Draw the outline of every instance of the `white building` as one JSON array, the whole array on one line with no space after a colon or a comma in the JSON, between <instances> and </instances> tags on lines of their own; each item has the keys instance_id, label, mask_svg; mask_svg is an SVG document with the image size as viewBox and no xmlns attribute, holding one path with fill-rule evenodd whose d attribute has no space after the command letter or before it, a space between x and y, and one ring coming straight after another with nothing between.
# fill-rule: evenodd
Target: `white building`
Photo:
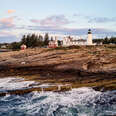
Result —
<instances>
[{"instance_id":1,"label":"white building","mask_svg":"<svg viewBox=\"0 0 116 116\"><path fill-rule=\"evenodd\" d=\"M65 37L62 42L62 46L67 46L80 45L86 45L86 40L82 39L74 39L70 37Z\"/></svg>"},{"instance_id":2,"label":"white building","mask_svg":"<svg viewBox=\"0 0 116 116\"><path fill-rule=\"evenodd\" d=\"M90 28L88 31L88 35L87 40L83 39L80 38L80 39L69 37L64 37L62 42L62 46L67 46L80 45L94 45L92 41L92 34Z\"/></svg>"},{"instance_id":3,"label":"white building","mask_svg":"<svg viewBox=\"0 0 116 116\"><path fill-rule=\"evenodd\" d=\"M2 45L1 48L2 49L6 49L8 47L6 45Z\"/></svg>"},{"instance_id":4,"label":"white building","mask_svg":"<svg viewBox=\"0 0 116 116\"><path fill-rule=\"evenodd\" d=\"M21 50L24 50L28 47L24 44L22 44L20 47Z\"/></svg>"},{"instance_id":5,"label":"white building","mask_svg":"<svg viewBox=\"0 0 116 116\"><path fill-rule=\"evenodd\" d=\"M91 28L90 30L89 28L88 32L87 45L93 45L92 38Z\"/></svg>"},{"instance_id":6,"label":"white building","mask_svg":"<svg viewBox=\"0 0 116 116\"><path fill-rule=\"evenodd\" d=\"M63 37L62 35L63 39L62 41L58 40L61 42L61 46L62 46L66 47L76 45L74 46L78 45L96 45L94 44L93 44L92 39L92 34L90 28L88 31L88 35L87 39L83 39L79 37L78 38L76 37L69 37L71 36L65 37L67 36ZM60 36L55 37L57 36L50 36L53 37L52 40L49 41L48 47L50 48L54 48L58 47L58 41L57 37L62 37Z\"/></svg>"}]
</instances>

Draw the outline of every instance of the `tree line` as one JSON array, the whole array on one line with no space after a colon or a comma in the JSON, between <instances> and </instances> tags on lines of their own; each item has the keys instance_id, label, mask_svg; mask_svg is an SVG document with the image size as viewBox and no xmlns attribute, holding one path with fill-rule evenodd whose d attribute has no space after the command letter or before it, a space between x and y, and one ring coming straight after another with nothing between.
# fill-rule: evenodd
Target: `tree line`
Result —
<instances>
[{"instance_id":1,"label":"tree line","mask_svg":"<svg viewBox=\"0 0 116 116\"><path fill-rule=\"evenodd\" d=\"M27 48L42 47L46 47L48 45L49 41L49 36L47 32L44 37L41 35L32 34L24 35L23 36L20 42L14 42L9 45L9 49L17 50L21 48L19 47L23 44L24 44L28 47Z\"/></svg>"},{"instance_id":2,"label":"tree line","mask_svg":"<svg viewBox=\"0 0 116 116\"><path fill-rule=\"evenodd\" d=\"M106 44L116 44L116 37L109 37L111 38L106 37L102 39L94 39L93 42L99 44L99 43Z\"/></svg>"},{"instance_id":3,"label":"tree line","mask_svg":"<svg viewBox=\"0 0 116 116\"><path fill-rule=\"evenodd\" d=\"M0 47L4 45L7 46L7 49L18 50L19 50L21 45L24 44L28 47L27 48L41 47L45 47L48 46L49 40L53 40L53 37L49 38L49 36L47 32L44 36L40 35L32 34L23 35L21 41L20 42L16 42L8 43L0 44ZM94 39L93 42L98 44L102 43L103 44L116 44L116 37L109 37L111 38L106 37L104 38L98 39ZM58 40L58 45L61 46L61 42L62 41Z\"/></svg>"}]
</instances>

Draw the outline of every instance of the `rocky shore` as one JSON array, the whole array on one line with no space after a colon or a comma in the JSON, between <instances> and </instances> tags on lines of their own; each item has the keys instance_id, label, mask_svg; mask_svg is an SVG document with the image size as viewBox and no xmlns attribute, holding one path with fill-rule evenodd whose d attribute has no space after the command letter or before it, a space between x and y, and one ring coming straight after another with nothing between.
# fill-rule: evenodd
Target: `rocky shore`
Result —
<instances>
[{"instance_id":1,"label":"rocky shore","mask_svg":"<svg viewBox=\"0 0 116 116\"><path fill-rule=\"evenodd\" d=\"M110 45L106 46L74 46L66 48L55 48L57 49L39 48L29 49L22 51L14 51L10 52L0 53L0 77L2 78L12 76L18 76L23 77L27 80L33 80L41 83L45 83L66 84L71 84L72 88L85 87L92 87L96 90L102 90L100 91L111 90L116 90L116 46L114 45ZM55 88L51 88L50 90L54 89ZM30 89L32 90L27 90L30 91L35 89Z\"/></svg>"}]
</instances>

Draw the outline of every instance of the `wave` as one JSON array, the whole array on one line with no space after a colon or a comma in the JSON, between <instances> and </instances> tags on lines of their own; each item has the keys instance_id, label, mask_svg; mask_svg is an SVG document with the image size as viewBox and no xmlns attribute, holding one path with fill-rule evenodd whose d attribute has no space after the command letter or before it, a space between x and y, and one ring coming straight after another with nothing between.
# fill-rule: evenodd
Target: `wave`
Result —
<instances>
[{"instance_id":1,"label":"wave","mask_svg":"<svg viewBox=\"0 0 116 116\"><path fill-rule=\"evenodd\" d=\"M93 89L89 87L85 87L81 88L73 89L71 91L63 92L43 92L45 91L39 92L32 92L28 94L22 95L13 95L7 94L6 96L2 97L0 97L0 116L103 116L116 115L116 91L112 91L102 92L96 91ZM49 84L42 84L42 85L33 81L26 81L22 78L8 77L10 78L1 78L0 81L0 92L5 92L3 91L11 90L22 89L30 87L30 86L35 87L45 87L52 86Z\"/></svg>"},{"instance_id":2,"label":"wave","mask_svg":"<svg viewBox=\"0 0 116 116\"><path fill-rule=\"evenodd\" d=\"M100 92L96 91L91 88L83 87L85 88L72 89L72 91L62 92L58 93L54 92L33 92L29 94L21 96L15 95L9 95L2 97L0 97L0 116L4 115L9 116L16 115L25 116L23 115L32 116L98 116L115 115L116 113L116 91L108 92Z\"/></svg>"},{"instance_id":3,"label":"wave","mask_svg":"<svg viewBox=\"0 0 116 116\"><path fill-rule=\"evenodd\" d=\"M15 90L29 87L30 85L34 85L37 83L34 81L25 81L24 78L23 78L10 77L6 78L0 78L0 92L6 91L9 90Z\"/></svg>"}]
</instances>

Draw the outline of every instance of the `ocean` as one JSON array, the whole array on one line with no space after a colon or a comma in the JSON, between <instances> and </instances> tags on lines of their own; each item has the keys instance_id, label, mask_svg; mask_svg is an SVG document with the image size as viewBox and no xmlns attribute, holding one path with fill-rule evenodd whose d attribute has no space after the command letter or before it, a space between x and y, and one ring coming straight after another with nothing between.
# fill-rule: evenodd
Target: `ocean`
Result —
<instances>
[{"instance_id":1,"label":"ocean","mask_svg":"<svg viewBox=\"0 0 116 116\"><path fill-rule=\"evenodd\" d=\"M71 91L61 92L43 92L45 91L39 92L35 91L24 95L12 95L8 94L5 96L1 96L0 99L0 116L112 116L116 115L116 91L108 91L104 92L96 91L93 89L89 87L84 87L80 88L72 89ZM22 78L18 78L10 77L8 78L4 78L0 79L0 92L4 92L9 90L22 89L29 87L30 83L31 85L35 83L34 81L24 81L24 79Z\"/></svg>"}]
</instances>

